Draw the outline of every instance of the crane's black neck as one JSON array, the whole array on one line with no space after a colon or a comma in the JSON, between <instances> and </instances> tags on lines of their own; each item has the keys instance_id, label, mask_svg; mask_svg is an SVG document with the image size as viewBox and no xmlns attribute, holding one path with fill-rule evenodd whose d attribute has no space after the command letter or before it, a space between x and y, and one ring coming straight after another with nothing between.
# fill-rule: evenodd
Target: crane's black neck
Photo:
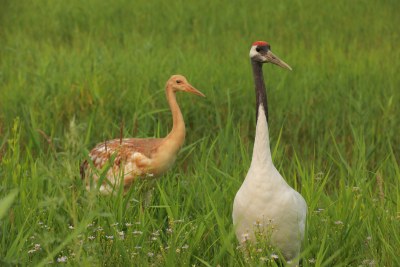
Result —
<instances>
[{"instance_id":1,"label":"crane's black neck","mask_svg":"<svg viewBox=\"0 0 400 267\"><path fill-rule=\"evenodd\" d=\"M263 76L262 67L262 63L258 62L254 60L251 60L251 61L253 72L255 86L256 102L256 122L258 118L258 114L260 105L262 105L265 111L266 118L268 123L268 107L266 89Z\"/></svg>"}]
</instances>

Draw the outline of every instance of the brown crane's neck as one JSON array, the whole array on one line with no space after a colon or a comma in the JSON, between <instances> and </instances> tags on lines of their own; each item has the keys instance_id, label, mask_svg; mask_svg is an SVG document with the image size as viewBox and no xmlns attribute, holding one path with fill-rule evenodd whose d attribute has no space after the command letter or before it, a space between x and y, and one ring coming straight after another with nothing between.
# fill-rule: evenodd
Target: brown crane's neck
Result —
<instances>
[{"instance_id":1,"label":"brown crane's neck","mask_svg":"<svg viewBox=\"0 0 400 267\"><path fill-rule=\"evenodd\" d=\"M180 147L183 143L185 139L185 125L182 113L176 100L176 96L175 93L171 87L167 85L166 92L167 100L169 104L172 113L173 121L173 126L171 131L166 138L166 139L170 140L174 143Z\"/></svg>"},{"instance_id":2,"label":"brown crane's neck","mask_svg":"<svg viewBox=\"0 0 400 267\"><path fill-rule=\"evenodd\" d=\"M268 107L266 89L264 80L263 75L262 67L262 63L256 61L252 59L251 59L254 81L255 85L256 101L256 122L258 118L259 106L261 105L264 107L265 113L266 118L268 123Z\"/></svg>"}]
</instances>

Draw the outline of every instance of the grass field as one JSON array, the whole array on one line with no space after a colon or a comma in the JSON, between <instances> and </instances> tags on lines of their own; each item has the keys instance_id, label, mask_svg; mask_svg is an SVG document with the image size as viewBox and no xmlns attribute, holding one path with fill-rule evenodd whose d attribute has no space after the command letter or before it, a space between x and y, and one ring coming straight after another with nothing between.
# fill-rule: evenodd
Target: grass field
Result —
<instances>
[{"instance_id":1,"label":"grass field","mask_svg":"<svg viewBox=\"0 0 400 267\"><path fill-rule=\"evenodd\" d=\"M113 1L6 1L1 1L0 18L0 266L40 266L62 262L74 266L249 266L272 264L269 248L256 248L247 256L240 253L233 230L231 216L233 199L245 176L249 166L255 129L255 99L248 53L251 43L257 40L269 40L273 52L293 67L292 73L271 65L264 66L270 109L270 135L275 165L291 186L301 192L308 204L307 230L302 252L303 266L399 266L400 236L400 53L400 4L396 1L311 1L144 1L117 0ZM207 95L205 99L182 93L177 96L186 122L187 138L174 167L156 182L150 206L143 208L139 182L126 196L105 197L86 192L79 176L79 164L96 143L119 136L121 121L124 121L124 137L163 137L171 128L171 116L165 99L164 86L169 75L183 73L193 85Z\"/></svg>"}]
</instances>

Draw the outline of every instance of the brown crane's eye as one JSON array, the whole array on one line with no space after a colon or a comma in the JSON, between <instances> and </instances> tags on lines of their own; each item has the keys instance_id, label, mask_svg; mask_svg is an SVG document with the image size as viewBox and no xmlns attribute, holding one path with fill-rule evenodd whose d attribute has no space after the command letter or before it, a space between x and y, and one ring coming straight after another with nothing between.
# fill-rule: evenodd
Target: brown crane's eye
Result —
<instances>
[{"instance_id":1,"label":"brown crane's eye","mask_svg":"<svg viewBox=\"0 0 400 267\"><path fill-rule=\"evenodd\" d=\"M183 82L181 80L177 80L176 83L179 84Z\"/></svg>"}]
</instances>

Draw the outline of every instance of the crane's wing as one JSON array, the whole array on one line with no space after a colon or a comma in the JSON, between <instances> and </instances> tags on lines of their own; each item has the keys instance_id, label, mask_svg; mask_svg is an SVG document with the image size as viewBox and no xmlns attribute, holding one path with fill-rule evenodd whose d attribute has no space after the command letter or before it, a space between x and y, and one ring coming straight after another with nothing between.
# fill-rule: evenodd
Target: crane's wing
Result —
<instances>
[{"instance_id":1,"label":"crane's wing","mask_svg":"<svg viewBox=\"0 0 400 267\"><path fill-rule=\"evenodd\" d=\"M153 153L157 151L163 140L158 138L139 139L135 138L130 138L128 139L117 139L106 141L95 146L89 154L92 165L86 159L81 166L80 170L82 179L89 178L93 179L96 183L100 178L99 172L107 163L111 164L106 174L106 178L112 185L116 185L121 178L125 188L128 187L138 176L147 175L152 176L147 172L151 169L152 157ZM107 191L108 194L112 189L108 188L100 191ZM90 166L92 166L98 171L93 171ZM107 185L103 183L102 187Z\"/></svg>"}]
</instances>

